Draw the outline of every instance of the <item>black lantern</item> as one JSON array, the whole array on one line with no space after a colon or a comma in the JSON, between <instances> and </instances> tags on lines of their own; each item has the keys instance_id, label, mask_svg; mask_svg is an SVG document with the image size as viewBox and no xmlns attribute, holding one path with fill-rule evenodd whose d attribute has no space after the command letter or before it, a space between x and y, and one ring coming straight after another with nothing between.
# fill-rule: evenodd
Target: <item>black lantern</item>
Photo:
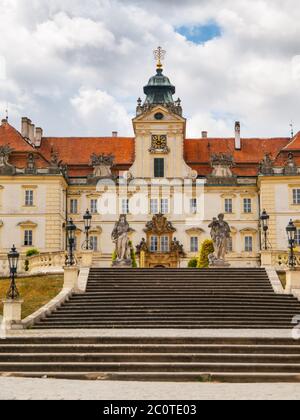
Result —
<instances>
[{"instance_id":1,"label":"black lantern","mask_svg":"<svg viewBox=\"0 0 300 420\"><path fill-rule=\"evenodd\" d=\"M73 266L75 263L74 253L75 247L75 240L76 232L77 228L72 219L71 218L68 222L66 227L68 240L68 254L66 264L69 266Z\"/></svg>"},{"instance_id":2,"label":"black lantern","mask_svg":"<svg viewBox=\"0 0 300 420\"><path fill-rule=\"evenodd\" d=\"M10 271L10 278L11 282L10 284L10 288L7 294L7 299L15 300L19 298L20 297L16 284L15 280L17 273L19 257L20 256L15 246L16 245L14 245L11 250L8 254L9 267Z\"/></svg>"},{"instance_id":3,"label":"black lantern","mask_svg":"<svg viewBox=\"0 0 300 420\"><path fill-rule=\"evenodd\" d=\"M261 222L261 226L264 233L264 250L268 250L268 239L269 221L270 217L267 213L265 209L261 214L260 218Z\"/></svg>"},{"instance_id":4,"label":"black lantern","mask_svg":"<svg viewBox=\"0 0 300 420\"><path fill-rule=\"evenodd\" d=\"M84 246L85 250L89 250L91 249L89 239L89 232L91 228L92 219L92 215L88 209L83 217L85 229L86 240Z\"/></svg>"},{"instance_id":5,"label":"black lantern","mask_svg":"<svg viewBox=\"0 0 300 420\"><path fill-rule=\"evenodd\" d=\"M289 265L291 269L295 268L296 264L296 258L294 252L296 236L297 229L292 220L291 219L286 229L287 234L288 238L289 250Z\"/></svg>"}]
</instances>

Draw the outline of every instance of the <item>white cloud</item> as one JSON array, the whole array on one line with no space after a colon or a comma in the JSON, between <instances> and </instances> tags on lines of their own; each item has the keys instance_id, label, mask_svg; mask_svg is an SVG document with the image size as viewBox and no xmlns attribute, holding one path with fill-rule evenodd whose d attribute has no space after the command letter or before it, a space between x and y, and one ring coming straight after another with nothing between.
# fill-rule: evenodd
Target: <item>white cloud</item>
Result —
<instances>
[{"instance_id":1,"label":"white cloud","mask_svg":"<svg viewBox=\"0 0 300 420\"><path fill-rule=\"evenodd\" d=\"M122 105L118 103L115 99L106 92L99 90L94 90L83 88L81 88L78 94L71 99L71 103L79 118L79 122L83 124L88 135L93 135L95 128L98 130L98 136L110 136L112 126L114 131L118 131L123 135L130 135L130 117Z\"/></svg>"},{"instance_id":2,"label":"white cloud","mask_svg":"<svg viewBox=\"0 0 300 420\"><path fill-rule=\"evenodd\" d=\"M202 130L209 130L211 135L226 136L233 132L234 120L242 120L242 135L247 136L280 136L289 134L289 124L292 119L300 131L300 118L297 111L300 103L299 73L300 6L298 0L238 0L150 0L90 0L86 2L79 0L35 0L28 2L21 0L0 0L1 9L0 22L0 57L5 57L6 69L6 81L0 80L0 111L4 114L1 104L10 103L15 112L11 116L13 124L18 125L21 115L28 115L38 124L43 126L47 135L106 135L117 128L122 135L132 134L130 126L136 103L136 98L142 95L142 88L154 71L152 50L160 43L168 50L165 71L177 88L177 93L183 101L184 112L188 119L188 135L199 137ZM221 27L222 36L200 46L189 42L175 31L175 27L186 25L200 25L215 21Z\"/></svg>"}]
</instances>

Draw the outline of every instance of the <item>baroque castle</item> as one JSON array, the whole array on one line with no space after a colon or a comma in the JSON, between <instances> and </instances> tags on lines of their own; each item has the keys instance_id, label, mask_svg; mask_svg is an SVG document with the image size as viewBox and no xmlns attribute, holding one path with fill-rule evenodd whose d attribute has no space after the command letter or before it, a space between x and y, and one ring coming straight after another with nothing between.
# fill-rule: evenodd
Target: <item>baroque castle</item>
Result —
<instances>
[{"instance_id":1,"label":"baroque castle","mask_svg":"<svg viewBox=\"0 0 300 420\"><path fill-rule=\"evenodd\" d=\"M181 101L174 98L176 90L164 73L159 59L156 73L144 88L145 100L138 99L136 115L133 120L134 138L120 137L116 131L110 138L49 138L27 118L22 118L20 131L10 125L7 119L3 120L0 129L0 270L6 272L6 253L14 243L24 256L30 248L37 248L48 263L55 265L55 257L63 256L66 248L66 221L71 217L77 227L76 251L79 259L85 237L83 215L88 208L92 214L91 242L94 252L93 263L104 268L110 266L114 247L111 236L116 221L121 214L126 214L131 230L130 234L133 245L146 250L145 267L186 267L190 259L197 255L202 242L210 236L209 226L213 217L223 212L231 228L228 259L232 266L257 267L261 264L282 267L287 264L287 242L285 230L289 220L293 219L298 229L297 244L300 245L300 133L291 138L242 138L240 123L236 121L232 138L210 138L206 131L194 139L186 138L186 121ZM116 199L115 211L99 211L99 202L110 189L114 191ZM263 237L260 216L264 209L270 215L267 248L263 243ZM147 203L144 212L135 214L131 204L142 191ZM184 185L184 212L178 211L179 193ZM112 180L105 186L104 180Z\"/></svg>"}]
</instances>

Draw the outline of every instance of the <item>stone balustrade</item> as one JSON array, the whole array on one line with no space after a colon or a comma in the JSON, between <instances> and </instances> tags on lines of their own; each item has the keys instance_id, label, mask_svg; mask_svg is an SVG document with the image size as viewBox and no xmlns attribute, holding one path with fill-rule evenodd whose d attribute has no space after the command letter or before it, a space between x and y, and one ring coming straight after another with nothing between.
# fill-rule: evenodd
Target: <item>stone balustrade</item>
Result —
<instances>
[{"instance_id":1,"label":"stone balustrade","mask_svg":"<svg viewBox=\"0 0 300 420\"><path fill-rule=\"evenodd\" d=\"M65 264L65 256L66 256L65 252L58 252L56 253L44 253L28 258L29 264L29 268L28 273L34 275L34 274L53 273L63 273L63 268Z\"/></svg>"},{"instance_id":2,"label":"stone balustrade","mask_svg":"<svg viewBox=\"0 0 300 420\"><path fill-rule=\"evenodd\" d=\"M20 255L18 267L18 275L33 275L51 273L55 274L59 274L63 273L63 268L65 265L65 252L56 252L52 253L42 253L38 255L27 258L25 255ZM9 277L9 265L7 255L7 253L0 253L0 277ZM76 255L76 261L80 266L81 260L81 252ZM25 263L27 260L29 264L26 272Z\"/></svg>"},{"instance_id":3,"label":"stone balustrade","mask_svg":"<svg viewBox=\"0 0 300 420\"><path fill-rule=\"evenodd\" d=\"M262 266L268 267L272 267L277 271L285 271L289 269L289 253L286 249L286 251L263 251L261 254L262 262ZM298 252L295 252L296 262L296 267L300 267L300 252L296 251Z\"/></svg>"}]
</instances>

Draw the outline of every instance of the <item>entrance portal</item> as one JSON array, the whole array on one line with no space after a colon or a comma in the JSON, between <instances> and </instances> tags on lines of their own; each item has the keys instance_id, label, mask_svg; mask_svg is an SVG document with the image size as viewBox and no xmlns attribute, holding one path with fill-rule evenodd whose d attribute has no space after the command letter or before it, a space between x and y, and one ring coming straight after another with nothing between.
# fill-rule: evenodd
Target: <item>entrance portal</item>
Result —
<instances>
[{"instance_id":1,"label":"entrance portal","mask_svg":"<svg viewBox=\"0 0 300 420\"><path fill-rule=\"evenodd\" d=\"M147 240L143 239L141 243L137 248L137 254L140 258L140 268L178 268L180 265L180 258L184 256L183 246L173 237L176 231L172 223L168 221L164 215L159 214L154 216L151 222L148 222L144 231L147 236Z\"/></svg>"}]
</instances>

